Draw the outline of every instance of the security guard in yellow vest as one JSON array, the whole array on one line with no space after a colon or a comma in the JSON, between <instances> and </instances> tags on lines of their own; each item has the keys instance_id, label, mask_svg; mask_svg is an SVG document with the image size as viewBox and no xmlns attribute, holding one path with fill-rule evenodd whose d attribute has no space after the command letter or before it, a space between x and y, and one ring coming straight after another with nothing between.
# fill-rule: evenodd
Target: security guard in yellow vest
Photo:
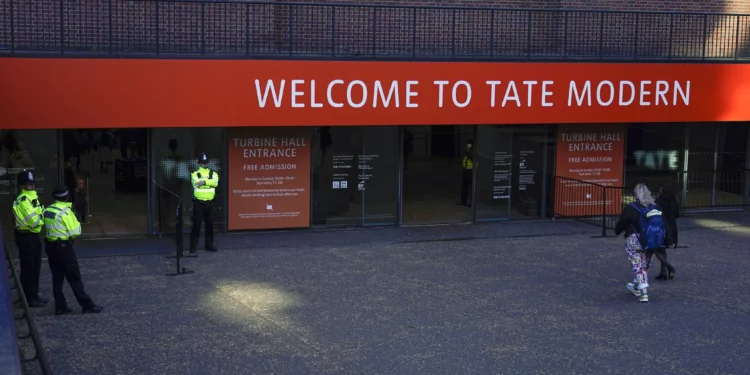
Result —
<instances>
[{"instance_id":1,"label":"security guard in yellow vest","mask_svg":"<svg viewBox=\"0 0 750 375\"><path fill-rule=\"evenodd\" d=\"M208 159L206 153L201 153L198 160L198 169L191 174L191 182L193 189L193 204L192 227L190 239L190 252L195 254L200 233L201 222L205 221L205 249L208 251L218 251L214 245L213 226L213 209L216 189L218 185L219 179L218 173L208 168Z\"/></svg>"},{"instance_id":2,"label":"security guard in yellow vest","mask_svg":"<svg viewBox=\"0 0 750 375\"><path fill-rule=\"evenodd\" d=\"M40 235L43 224L42 219L43 207L40 203L35 188L35 177L32 171L23 170L17 176L17 186L21 190L13 205L15 228L14 234L15 242L19 252L20 268L20 282L27 301L30 307L42 307L50 301L39 296L39 279L41 268L42 245Z\"/></svg>"},{"instance_id":3,"label":"security guard in yellow vest","mask_svg":"<svg viewBox=\"0 0 750 375\"><path fill-rule=\"evenodd\" d=\"M461 160L462 166L462 175L461 198L459 205L471 206L471 201L468 200L473 180L474 161L473 154L473 141L470 139L466 141L465 151Z\"/></svg>"},{"instance_id":4,"label":"security guard in yellow vest","mask_svg":"<svg viewBox=\"0 0 750 375\"><path fill-rule=\"evenodd\" d=\"M48 258L53 284L53 293L55 304L55 314L60 315L73 312L68 307L63 291L63 282L67 280L79 304L82 308L82 313L100 313L104 307L97 306L85 291L75 251L73 247L74 241L81 233L81 226L72 208L71 197L72 193L65 187L58 187L52 192L55 202L44 210L43 218L46 235L45 240L45 248Z\"/></svg>"}]
</instances>

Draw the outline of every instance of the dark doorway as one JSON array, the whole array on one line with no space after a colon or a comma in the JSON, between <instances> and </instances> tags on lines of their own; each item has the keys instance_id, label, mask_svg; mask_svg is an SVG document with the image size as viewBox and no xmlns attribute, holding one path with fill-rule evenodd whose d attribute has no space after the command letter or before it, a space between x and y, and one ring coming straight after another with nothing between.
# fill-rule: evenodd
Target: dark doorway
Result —
<instances>
[{"instance_id":1,"label":"dark doorway","mask_svg":"<svg viewBox=\"0 0 750 375\"><path fill-rule=\"evenodd\" d=\"M87 129L85 130L62 130L62 182L70 190L75 191L74 205L82 223L84 236L107 236L147 233L148 204L148 129Z\"/></svg>"},{"instance_id":2,"label":"dark doorway","mask_svg":"<svg viewBox=\"0 0 750 375\"><path fill-rule=\"evenodd\" d=\"M473 219L472 198L472 185L468 187L467 203L462 204L462 185L466 176L473 177L471 172L466 175L462 161L467 141L473 141L475 126L402 126L403 154L403 193L402 220L403 224L435 224L469 222Z\"/></svg>"}]
</instances>

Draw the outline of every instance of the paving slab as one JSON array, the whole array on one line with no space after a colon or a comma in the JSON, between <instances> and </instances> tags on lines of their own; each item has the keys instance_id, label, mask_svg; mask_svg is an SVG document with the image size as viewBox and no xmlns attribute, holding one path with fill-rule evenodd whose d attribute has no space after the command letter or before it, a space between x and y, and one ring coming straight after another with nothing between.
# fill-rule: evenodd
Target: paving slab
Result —
<instances>
[{"instance_id":1,"label":"paving slab","mask_svg":"<svg viewBox=\"0 0 750 375\"><path fill-rule=\"evenodd\" d=\"M80 262L88 292L107 309L103 314L54 317L51 307L34 311L55 374L473 374L482 373L527 374L593 373L728 374L747 373L750 324L750 231L746 215L711 215L682 221L681 243L688 247L669 251L678 276L671 282L652 281L649 304L640 304L623 286L632 277L622 238L592 238L596 228L572 222L381 229L340 232L260 235L233 240L249 243L184 261L194 274L169 277L173 262L159 255L81 257ZM42 292L49 296L49 274L44 265Z\"/></svg>"}]
</instances>

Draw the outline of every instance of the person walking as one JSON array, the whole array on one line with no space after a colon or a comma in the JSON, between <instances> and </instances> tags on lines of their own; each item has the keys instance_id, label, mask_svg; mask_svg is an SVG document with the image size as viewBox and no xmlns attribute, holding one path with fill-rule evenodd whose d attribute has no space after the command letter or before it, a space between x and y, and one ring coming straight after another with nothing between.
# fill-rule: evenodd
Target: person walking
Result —
<instances>
[{"instance_id":1,"label":"person walking","mask_svg":"<svg viewBox=\"0 0 750 375\"><path fill-rule=\"evenodd\" d=\"M630 261L634 277L632 282L626 284L627 289L643 302L649 302L648 289L649 285L647 272L653 252L658 248L663 247L665 237L661 209L656 203L648 187L641 183L634 188L635 203L626 206L623 210L615 227L615 233L618 237L623 232L626 239L626 253Z\"/></svg>"},{"instance_id":2,"label":"person walking","mask_svg":"<svg viewBox=\"0 0 750 375\"><path fill-rule=\"evenodd\" d=\"M205 222L205 249L208 251L216 252L217 250L214 244L213 229L214 224L213 217L213 210L215 195L215 191L218 185L219 179L218 173L208 168L208 159L206 153L201 153L198 159L198 169L191 174L191 181L193 188L193 204L192 225L190 239L190 252L195 254L200 233L201 222Z\"/></svg>"},{"instance_id":3,"label":"person walking","mask_svg":"<svg viewBox=\"0 0 750 375\"><path fill-rule=\"evenodd\" d=\"M20 269L20 282L29 307L42 307L50 301L39 296L39 281L42 259L42 246L40 235L43 224L42 220L43 208L39 201L35 186L34 172L23 170L17 176L17 185L20 190L19 194L13 205L15 223L14 238L19 253Z\"/></svg>"},{"instance_id":4,"label":"person walking","mask_svg":"<svg viewBox=\"0 0 750 375\"><path fill-rule=\"evenodd\" d=\"M654 279L663 280L672 280L675 275L675 268L667 259L667 253L666 248L669 247L676 248L678 241L678 229L676 220L680 215L680 208L677 199L676 190L671 182L667 181L660 186L660 195L656 199L656 203L662 208L666 232L665 243L666 247L661 249L656 250L654 255L660 262L660 274Z\"/></svg>"},{"instance_id":5,"label":"person walking","mask_svg":"<svg viewBox=\"0 0 750 375\"><path fill-rule=\"evenodd\" d=\"M82 313L100 313L104 308L96 305L90 296L85 292L81 274L74 247L74 241L81 233L81 226L72 208L71 197L72 193L66 187L62 186L54 189L52 193L55 202L43 211L43 220L46 233L45 240L45 250L47 254L50 270L52 275L53 293L55 304L55 315L61 315L73 312L68 306L62 289L64 281L67 280L78 302L82 309Z\"/></svg>"}]
</instances>

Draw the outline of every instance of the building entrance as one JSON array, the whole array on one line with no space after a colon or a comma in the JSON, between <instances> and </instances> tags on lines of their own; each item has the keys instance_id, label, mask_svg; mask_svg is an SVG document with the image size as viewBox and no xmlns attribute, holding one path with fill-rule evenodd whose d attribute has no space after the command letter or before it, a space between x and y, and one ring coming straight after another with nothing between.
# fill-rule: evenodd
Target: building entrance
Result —
<instances>
[{"instance_id":1,"label":"building entrance","mask_svg":"<svg viewBox=\"0 0 750 375\"><path fill-rule=\"evenodd\" d=\"M148 209L148 129L88 129L84 130L61 130L62 147L61 180L68 189L75 192L74 199L74 206L82 223L84 235L96 237L147 233Z\"/></svg>"},{"instance_id":2,"label":"building entrance","mask_svg":"<svg viewBox=\"0 0 750 375\"><path fill-rule=\"evenodd\" d=\"M474 141L475 125L467 126L406 126L402 128L403 152L403 190L402 223L406 225L415 224L436 224L470 222L473 218L472 200L473 182L473 173L464 171L465 167L462 162L466 149L467 142L471 140L473 148L477 147ZM474 149L470 152L475 155Z\"/></svg>"},{"instance_id":3,"label":"building entrance","mask_svg":"<svg viewBox=\"0 0 750 375\"><path fill-rule=\"evenodd\" d=\"M40 201L44 204L52 203L50 194L59 181L58 136L57 130L1 130L0 135L0 219L6 240L12 240L14 226L12 206L19 192L16 183L18 173L23 170L33 171L35 178L35 185Z\"/></svg>"}]
</instances>

